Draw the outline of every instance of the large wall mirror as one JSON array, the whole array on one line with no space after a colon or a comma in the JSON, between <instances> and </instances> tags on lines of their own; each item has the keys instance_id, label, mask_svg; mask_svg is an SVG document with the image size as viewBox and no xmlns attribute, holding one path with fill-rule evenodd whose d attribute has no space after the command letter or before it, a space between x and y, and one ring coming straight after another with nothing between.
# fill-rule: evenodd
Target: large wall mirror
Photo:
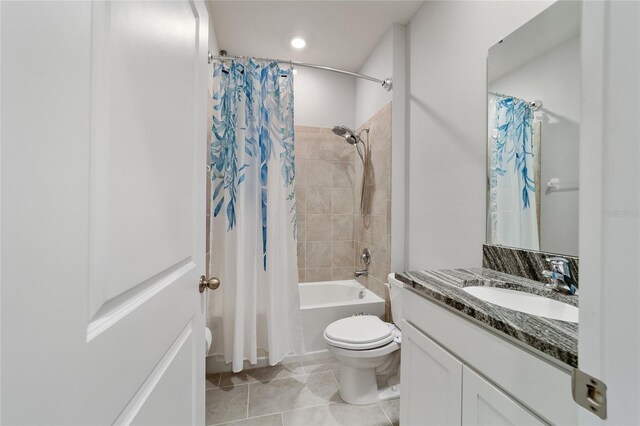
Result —
<instances>
[{"instance_id":1,"label":"large wall mirror","mask_svg":"<svg viewBox=\"0 0 640 426\"><path fill-rule=\"evenodd\" d=\"M578 256L580 87L580 40L581 2L558 1L490 49L488 56L488 129L487 242L491 244Z\"/></svg>"}]
</instances>

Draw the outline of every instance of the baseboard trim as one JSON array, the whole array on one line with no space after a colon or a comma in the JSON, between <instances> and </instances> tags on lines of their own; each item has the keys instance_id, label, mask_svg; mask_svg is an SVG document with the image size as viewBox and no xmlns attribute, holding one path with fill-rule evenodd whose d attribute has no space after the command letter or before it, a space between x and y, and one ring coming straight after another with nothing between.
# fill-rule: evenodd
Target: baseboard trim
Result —
<instances>
[{"instance_id":1,"label":"baseboard trim","mask_svg":"<svg viewBox=\"0 0 640 426\"><path fill-rule=\"evenodd\" d=\"M333 358L327 349L311 352L303 354L292 354L285 357L282 363L318 361ZM220 354L213 354L206 357L206 372L209 374L213 374L223 372L232 372L232 363L224 363L224 357ZM243 370L248 370L270 366L269 361L267 356L260 356L256 364L252 364L245 360L243 366Z\"/></svg>"}]
</instances>

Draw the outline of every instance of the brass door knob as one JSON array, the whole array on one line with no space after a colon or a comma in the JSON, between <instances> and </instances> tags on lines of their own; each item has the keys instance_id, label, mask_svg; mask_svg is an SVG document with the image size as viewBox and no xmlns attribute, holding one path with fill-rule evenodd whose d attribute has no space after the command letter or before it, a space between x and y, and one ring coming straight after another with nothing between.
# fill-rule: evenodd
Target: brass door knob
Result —
<instances>
[{"instance_id":1,"label":"brass door knob","mask_svg":"<svg viewBox=\"0 0 640 426\"><path fill-rule=\"evenodd\" d=\"M205 289L216 290L220 285L221 284L219 279L215 277L214 277L207 279L203 274L200 278L199 285L199 291L200 293L204 293Z\"/></svg>"}]
</instances>

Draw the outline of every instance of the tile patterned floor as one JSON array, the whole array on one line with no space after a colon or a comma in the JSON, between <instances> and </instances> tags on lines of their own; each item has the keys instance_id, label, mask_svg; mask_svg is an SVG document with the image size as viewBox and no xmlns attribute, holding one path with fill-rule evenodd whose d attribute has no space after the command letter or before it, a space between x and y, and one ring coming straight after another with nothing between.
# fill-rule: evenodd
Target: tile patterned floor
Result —
<instances>
[{"instance_id":1,"label":"tile patterned floor","mask_svg":"<svg viewBox=\"0 0 640 426\"><path fill-rule=\"evenodd\" d=\"M226 373L207 375L206 408L206 417L207 425L250 426L330 426L334 425L365 426L399 426L399 399L363 406L349 405L339 398L338 387L339 363L332 359L328 360L286 364L250 370L236 374Z\"/></svg>"}]
</instances>

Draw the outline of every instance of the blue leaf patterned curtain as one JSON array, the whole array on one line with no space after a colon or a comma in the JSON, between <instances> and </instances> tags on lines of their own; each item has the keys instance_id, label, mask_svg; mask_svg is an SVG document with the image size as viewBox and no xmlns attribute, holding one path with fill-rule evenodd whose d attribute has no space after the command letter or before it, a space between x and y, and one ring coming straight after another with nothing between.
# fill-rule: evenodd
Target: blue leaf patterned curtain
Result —
<instances>
[{"instance_id":1,"label":"blue leaf patterned curtain","mask_svg":"<svg viewBox=\"0 0 640 426\"><path fill-rule=\"evenodd\" d=\"M233 371L240 371L245 360L255 364L260 350L266 352L272 365L280 361L288 354L302 352L298 286L296 239L293 74L291 68L282 68L276 63L266 63L253 60L234 60L214 65L213 120L210 164L212 192L210 271L224 283L209 300L209 323L214 335L213 351L224 356L226 362L233 362Z\"/></svg>"},{"instance_id":2,"label":"blue leaf patterned curtain","mask_svg":"<svg viewBox=\"0 0 640 426\"><path fill-rule=\"evenodd\" d=\"M539 250L538 229L536 210L536 193L533 175L534 171L533 160L533 112L528 102L513 97L490 94L489 101L488 127L489 159L489 236L490 243L535 250Z\"/></svg>"}]
</instances>

